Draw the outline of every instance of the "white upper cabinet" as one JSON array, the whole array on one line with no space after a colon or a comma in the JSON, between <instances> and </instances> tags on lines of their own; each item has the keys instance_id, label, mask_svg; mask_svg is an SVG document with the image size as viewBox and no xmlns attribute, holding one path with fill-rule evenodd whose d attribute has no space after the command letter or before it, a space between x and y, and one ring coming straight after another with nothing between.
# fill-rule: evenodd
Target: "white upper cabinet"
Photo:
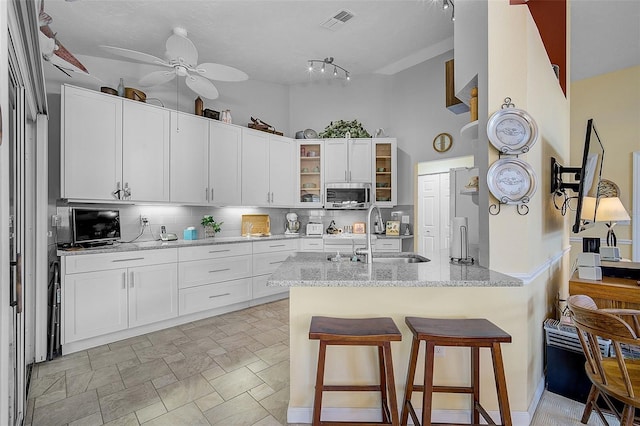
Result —
<instances>
[{"instance_id":1,"label":"white upper cabinet","mask_svg":"<svg viewBox=\"0 0 640 426\"><path fill-rule=\"evenodd\" d=\"M122 189L122 99L117 97L79 88L63 85L61 100L62 104L61 147L61 198L111 200L118 199L118 189Z\"/></svg>"},{"instance_id":2,"label":"white upper cabinet","mask_svg":"<svg viewBox=\"0 0 640 426\"><path fill-rule=\"evenodd\" d=\"M360 182L371 183L372 176L371 147L371 139L349 139L340 138L336 139L325 139L324 143L325 151L325 174L324 179L325 183L334 182Z\"/></svg>"},{"instance_id":3,"label":"white upper cabinet","mask_svg":"<svg viewBox=\"0 0 640 426\"><path fill-rule=\"evenodd\" d=\"M372 173L374 186L375 196L372 202L381 207L391 207L397 205L397 142L395 138L373 138L373 169Z\"/></svg>"},{"instance_id":4,"label":"white upper cabinet","mask_svg":"<svg viewBox=\"0 0 640 426\"><path fill-rule=\"evenodd\" d=\"M269 180L270 190L271 194L270 199L270 205L274 207L292 207L294 204L295 179L294 178L294 146L295 144L293 139L275 135L270 135L269 146L269 163L270 167Z\"/></svg>"},{"instance_id":5,"label":"white upper cabinet","mask_svg":"<svg viewBox=\"0 0 640 426\"><path fill-rule=\"evenodd\" d=\"M209 124L209 202L214 205L225 206L240 206L242 202L241 197L241 185L242 137L241 128L221 123L212 119Z\"/></svg>"},{"instance_id":6,"label":"white upper cabinet","mask_svg":"<svg viewBox=\"0 0 640 426\"><path fill-rule=\"evenodd\" d=\"M209 190L208 186L209 176L208 162L209 158L208 148L209 144L209 120L190 114L171 112L171 119L170 177L170 200L176 202L206 204L209 198Z\"/></svg>"},{"instance_id":7,"label":"white upper cabinet","mask_svg":"<svg viewBox=\"0 0 640 426\"><path fill-rule=\"evenodd\" d=\"M249 129L242 129L242 205L249 206L288 207L293 206L294 192L293 157L294 139L283 137Z\"/></svg>"},{"instance_id":8,"label":"white upper cabinet","mask_svg":"<svg viewBox=\"0 0 640 426\"><path fill-rule=\"evenodd\" d=\"M123 191L129 196L125 199L143 201L169 201L169 145L170 115L168 110L138 102L123 101L123 142L122 155Z\"/></svg>"},{"instance_id":9,"label":"white upper cabinet","mask_svg":"<svg viewBox=\"0 0 640 426\"><path fill-rule=\"evenodd\" d=\"M242 129L242 205L249 206L269 206L270 200L269 177L269 136L267 133L246 129Z\"/></svg>"},{"instance_id":10,"label":"white upper cabinet","mask_svg":"<svg viewBox=\"0 0 640 426\"><path fill-rule=\"evenodd\" d=\"M62 89L62 124L61 128L62 166L61 196L68 199L151 201L169 201L169 112L165 109L85 89L64 85Z\"/></svg>"}]
</instances>

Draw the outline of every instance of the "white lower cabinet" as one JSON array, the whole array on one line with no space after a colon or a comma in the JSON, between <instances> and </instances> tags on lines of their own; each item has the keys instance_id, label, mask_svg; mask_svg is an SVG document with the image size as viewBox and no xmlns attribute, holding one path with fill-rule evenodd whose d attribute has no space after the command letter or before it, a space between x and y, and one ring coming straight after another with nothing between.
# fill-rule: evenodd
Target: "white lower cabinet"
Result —
<instances>
[{"instance_id":1,"label":"white lower cabinet","mask_svg":"<svg viewBox=\"0 0 640 426\"><path fill-rule=\"evenodd\" d=\"M396 253L402 252L402 241L399 239L377 238L373 244L373 251L376 252L398 252Z\"/></svg>"},{"instance_id":2,"label":"white lower cabinet","mask_svg":"<svg viewBox=\"0 0 640 426\"><path fill-rule=\"evenodd\" d=\"M250 300L252 296L251 286L252 278L246 278L244 279L236 280L181 289L179 298L180 300L179 310L181 315L193 313L221 307Z\"/></svg>"},{"instance_id":3,"label":"white lower cabinet","mask_svg":"<svg viewBox=\"0 0 640 426\"><path fill-rule=\"evenodd\" d=\"M251 300L251 284L252 268L251 243L223 244L210 246L188 247L179 249L179 311L180 315L193 313Z\"/></svg>"},{"instance_id":4,"label":"white lower cabinet","mask_svg":"<svg viewBox=\"0 0 640 426\"><path fill-rule=\"evenodd\" d=\"M253 300L256 304L287 296L288 287L273 287L265 285L270 276L291 254L299 249L299 238L278 240L252 241L164 249L63 256L62 293L63 345L71 344L62 353L67 353L118 340L155 329L177 324L206 316L208 311L217 309L219 313L250 306Z\"/></svg>"},{"instance_id":5,"label":"white lower cabinet","mask_svg":"<svg viewBox=\"0 0 640 426\"><path fill-rule=\"evenodd\" d=\"M178 301L177 293L178 289L177 268L176 262L171 264L138 267L129 269L129 304L129 327L139 326L175 317L178 315Z\"/></svg>"},{"instance_id":6,"label":"white lower cabinet","mask_svg":"<svg viewBox=\"0 0 640 426\"><path fill-rule=\"evenodd\" d=\"M322 238L301 238L301 245L300 250L304 252L323 252L324 246Z\"/></svg>"},{"instance_id":7,"label":"white lower cabinet","mask_svg":"<svg viewBox=\"0 0 640 426\"><path fill-rule=\"evenodd\" d=\"M128 319L126 277L126 269L118 269L116 270L73 274L65 277L63 289L64 289L63 309L64 315L64 336L63 344L126 329L128 325Z\"/></svg>"},{"instance_id":8,"label":"white lower cabinet","mask_svg":"<svg viewBox=\"0 0 640 426\"><path fill-rule=\"evenodd\" d=\"M267 281L272 273L294 252L298 250L299 246L299 239L292 239L290 240L264 241L254 242L253 249L253 298L255 299L267 296L288 293L289 287L267 286Z\"/></svg>"},{"instance_id":9,"label":"white lower cabinet","mask_svg":"<svg viewBox=\"0 0 640 426\"><path fill-rule=\"evenodd\" d=\"M63 343L69 343L159 321L177 316L177 250L173 249L144 251L139 253L122 253L70 256L65 259L65 269L62 304L64 323ZM92 272L79 272L85 270L91 265Z\"/></svg>"}]
</instances>

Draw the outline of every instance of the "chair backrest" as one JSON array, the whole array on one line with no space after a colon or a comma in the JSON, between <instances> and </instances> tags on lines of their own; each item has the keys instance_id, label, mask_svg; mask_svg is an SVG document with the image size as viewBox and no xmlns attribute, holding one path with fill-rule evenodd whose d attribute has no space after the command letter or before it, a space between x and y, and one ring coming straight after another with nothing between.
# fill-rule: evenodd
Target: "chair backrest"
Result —
<instances>
[{"instance_id":1,"label":"chair backrest","mask_svg":"<svg viewBox=\"0 0 640 426\"><path fill-rule=\"evenodd\" d=\"M589 296L581 295L574 295L569 297L568 304L574 324L579 331L578 335L591 372L599 377L602 384L606 386L609 382L603 366L603 359L598 344L598 337L612 341L610 345L614 348L621 380L623 379L629 398L635 397L631 381L620 345L625 344L636 345L640 344L640 340L631 326L621 318L611 312L628 315L631 311L615 310L606 310L598 309L596 304Z\"/></svg>"}]
</instances>

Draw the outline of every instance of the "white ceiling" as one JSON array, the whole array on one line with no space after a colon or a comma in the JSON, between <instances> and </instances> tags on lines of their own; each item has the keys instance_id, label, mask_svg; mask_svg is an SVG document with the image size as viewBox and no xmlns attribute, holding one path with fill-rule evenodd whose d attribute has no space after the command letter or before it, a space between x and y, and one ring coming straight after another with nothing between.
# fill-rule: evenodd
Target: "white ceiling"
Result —
<instances>
[{"instance_id":1,"label":"white ceiling","mask_svg":"<svg viewBox=\"0 0 640 426\"><path fill-rule=\"evenodd\" d=\"M163 58L165 42L175 26L183 26L199 52L199 62L213 62L233 66L246 72L251 79L284 84L292 84L309 80L307 60L333 56L336 63L349 70L353 77L377 72L390 74L452 49L453 26L449 13L442 10L441 3L433 0L187 0L45 0L45 11L54 19L50 26L64 46L75 55L118 59L97 46L108 45L137 50ZM640 0L573 0L571 4L572 23L571 28L571 78L575 80L634 65L640 64ZM347 9L356 16L337 31L326 30L319 25L341 9ZM49 83L56 84L73 81L46 63L45 74ZM89 69L90 73L99 74L99 70Z\"/></svg>"}]
</instances>

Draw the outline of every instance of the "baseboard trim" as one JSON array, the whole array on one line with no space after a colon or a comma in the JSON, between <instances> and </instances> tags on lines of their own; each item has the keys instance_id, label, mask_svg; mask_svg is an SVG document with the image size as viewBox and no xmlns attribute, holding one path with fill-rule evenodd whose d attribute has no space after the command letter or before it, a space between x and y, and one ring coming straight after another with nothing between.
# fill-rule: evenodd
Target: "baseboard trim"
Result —
<instances>
[{"instance_id":1,"label":"baseboard trim","mask_svg":"<svg viewBox=\"0 0 640 426\"><path fill-rule=\"evenodd\" d=\"M373 408L325 407L322 411L322 421L374 422L381 421L380 408ZM433 410L432 415L433 422L442 423L469 423L471 413L470 410ZM287 422L295 424L311 424L312 420L312 407L293 407L289 406L287 413ZM521 412L517 411L511 412L513 426L529 426L533 414L528 411ZM500 419L498 411L488 411L489 415L495 420ZM418 416L421 416L421 409L416 409ZM535 411L536 403L532 405L534 413ZM414 424L410 417L408 424ZM539 401L540 397L536 399Z\"/></svg>"}]
</instances>

